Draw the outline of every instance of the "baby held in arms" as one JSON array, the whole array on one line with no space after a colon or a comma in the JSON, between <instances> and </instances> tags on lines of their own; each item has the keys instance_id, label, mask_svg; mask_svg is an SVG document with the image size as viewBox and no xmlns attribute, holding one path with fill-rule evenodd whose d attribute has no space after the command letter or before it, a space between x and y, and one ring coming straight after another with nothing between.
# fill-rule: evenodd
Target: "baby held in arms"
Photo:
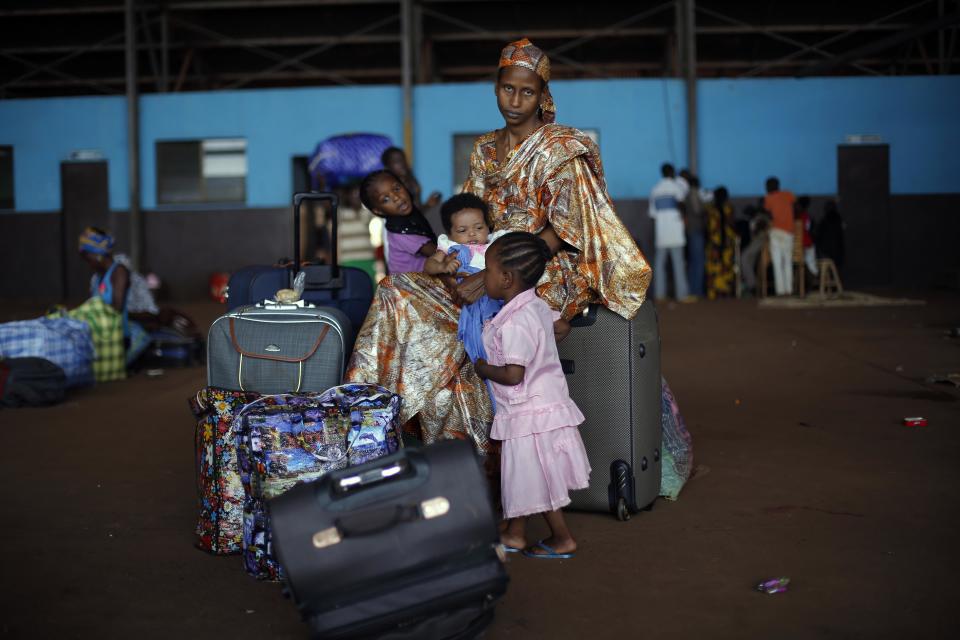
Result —
<instances>
[{"instance_id":1,"label":"baby held in arms","mask_svg":"<svg viewBox=\"0 0 960 640\"><path fill-rule=\"evenodd\" d=\"M463 193L449 198L441 207L441 218L446 233L439 236L437 243L438 250L425 263L424 272L433 275L473 274L485 269L485 253L490 244L506 232L491 232L487 221L488 211L486 203L475 194ZM502 306L501 302L484 295L475 302L463 307L459 322L458 335L472 361L485 357L481 336L484 322L494 316Z\"/></svg>"}]
</instances>

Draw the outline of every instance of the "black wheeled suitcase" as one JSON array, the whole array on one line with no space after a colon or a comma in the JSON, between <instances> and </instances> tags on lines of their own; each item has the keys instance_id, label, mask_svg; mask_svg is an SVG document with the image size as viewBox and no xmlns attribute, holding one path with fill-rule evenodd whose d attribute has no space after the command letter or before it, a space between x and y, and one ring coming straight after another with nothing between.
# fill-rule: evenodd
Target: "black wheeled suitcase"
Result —
<instances>
[{"instance_id":1,"label":"black wheeled suitcase","mask_svg":"<svg viewBox=\"0 0 960 640\"><path fill-rule=\"evenodd\" d=\"M228 282L227 303L229 312L241 306L263 303L266 299L271 301L278 290L292 287L293 280L301 270L305 276L303 298L305 302L318 306L339 308L350 321L354 332L358 331L366 315L373 297L373 284L369 274L358 268L338 266L338 196L332 193L309 192L293 194L294 223L294 259L292 264L275 266L264 265L244 267L233 274ZM300 223L302 204L306 201L330 201L332 209L332 230L331 265L311 265L301 266L300 245Z\"/></svg>"},{"instance_id":2,"label":"black wheeled suitcase","mask_svg":"<svg viewBox=\"0 0 960 640\"><path fill-rule=\"evenodd\" d=\"M431 640L477 637L492 619L494 605L505 592L508 580L502 561L499 537L486 479L472 446L462 441L445 441L421 448L407 449L363 465L332 472L313 483L298 486L269 502L275 551L286 576L288 590L316 639L338 640L368 638Z\"/></svg>"},{"instance_id":3,"label":"black wheeled suitcase","mask_svg":"<svg viewBox=\"0 0 960 640\"><path fill-rule=\"evenodd\" d=\"M587 419L580 429L592 469L590 487L571 493L571 508L592 511L609 511L622 520L628 520L631 514L651 506L659 494L661 473L661 398L660 341L656 311L653 302L647 299L633 320L627 320L601 306L592 305L585 314L571 321L573 328L567 338L557 346L566 373L570 394Z\"/></svg>"}]
</instances>

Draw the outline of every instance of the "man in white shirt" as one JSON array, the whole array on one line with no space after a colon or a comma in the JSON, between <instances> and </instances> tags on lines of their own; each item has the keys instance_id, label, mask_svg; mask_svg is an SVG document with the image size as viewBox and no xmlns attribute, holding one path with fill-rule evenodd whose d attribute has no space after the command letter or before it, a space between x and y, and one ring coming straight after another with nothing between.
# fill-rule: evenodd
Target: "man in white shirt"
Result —
<instances>
[{"instance_id":1,"label":"man in white shirt","mask_svg":"<svg viewBox=\"0 0 960 640\"><path fill-rule=\"evenodd\" d=\"M690 301L689 291L684 260L685 228L682 211L689 187L676 179L674 166L665 163L661 168L662 179L656 184L651 192L648 213L655 223L655 263L654 267L655 295L657 299L665 299L667 293L666 270L667 257L670 258L674 279L674 293L679 301Z\"/></svg>"}]
</instances>

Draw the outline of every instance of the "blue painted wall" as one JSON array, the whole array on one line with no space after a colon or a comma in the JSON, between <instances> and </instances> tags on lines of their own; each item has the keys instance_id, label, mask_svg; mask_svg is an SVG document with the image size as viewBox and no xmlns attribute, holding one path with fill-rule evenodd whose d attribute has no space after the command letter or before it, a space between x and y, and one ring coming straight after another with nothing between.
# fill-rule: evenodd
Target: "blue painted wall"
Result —
<instances>
[{"instance_id":1,"label":"blue painted wall","mask_svg":"<svg viewBox=\"0 0 960 640\"><path fill-rule=\"evenodd\" d=\"M681 80L603 80L557 81L550 84L557 108L558 122L580 128L597 130L609 189L613 197L624 198L646 197L659 176L659 165L669 160L682 164L686 156L685 98ZM415 94L414 146L415 152L415 170L426 194L436 189L448 195L454 186L453 135L465 133L482 133L504 125L498 110L492 82L483 83L428 85L417 87Z\"/></svg>"},{"instance_id":2,"label":"blue painted wall","mask_svg":"<svg viewBox=\"0 0 960 640\"><path fill-rule=\"evenodd\" d=\"M222 137L242 137L247 139L248 176L247 181L247 205L253 207L273 207L289 205L292 187L292 157L299 155L309 155L321 140L340 133L365 132L383 134L395 141L402 141L401 90L396 87L370 87L264 90L177 94L156 94L143 97L141 116L142 191L144 207L156 207L155 143L159 141Z\"/></svg>"},{"instance_id":3,"label":"blue painted wall","mask_svg":"<svg viewBox=\"0 0 960 640\"><path fill-rule=\"evenodd\" d=\"M60 209L60 162L69 159L71 152L82 149L98 150L108 162L109 184L109 200L111 208L125 208L128 200L126 172L127 158L126 148L125 103L123 97L76 97L67 98L24 100L0 100L0 144L14 146L14 195L16 211L52 211Z\"/></svg>"},{"instance_id":4,"label":"blue painted wall","mask_svg":"<svg viewBox=\"0 0 960 640\"><path fill-rule=\"evenodd\" d=\"M699 82L700 173L706 185L726 184L734 195L759 194L765 177L776 173L788 189L826 195L836 192L836 148L847 134L876 133L891 145L891 185L894 193L960 193L960 76L920 77L705 80ZM248 207L286 206L292 184L291 157L309 154L317 142L331 135L359 131L381 133L398 142L402 140L401 90L394 86L378 86L147 95L141 101L142 206L156 207L155 148L156 141L239 136L248 140ZM687 164L683 84L677 80L621 80L555 81L552 86L561 123L597 130L611 194L617 198L646 197L664 160ZM99 149L109 163L111 209L127 209L125 108L122 96L26 100L0 100L0 144L14 144L16 210L21 211L52 211L60 209L59 163L77 149ZM415 89L415 168L426 192L438 190L448 195L453 187L453 134L487 131L501 124L491 83L423 85Z\"/></svg>"},{"instance_id":5,"label":"blue painted wall","mask_svg":"<svg viewBox=\"0 0 960 640\"><path fill-rule=\"evenodd\" d=\"M701 177L706 185L726 184L733 194L762 194L765 177L776 174L784 187L798 193L833 194L837 188L837 148L848 134L878 134L890 147L891 192L901 194L960 192L960 76L919 77L704 80L698 83L699 144Z\"/></svg>"}]
</instances>

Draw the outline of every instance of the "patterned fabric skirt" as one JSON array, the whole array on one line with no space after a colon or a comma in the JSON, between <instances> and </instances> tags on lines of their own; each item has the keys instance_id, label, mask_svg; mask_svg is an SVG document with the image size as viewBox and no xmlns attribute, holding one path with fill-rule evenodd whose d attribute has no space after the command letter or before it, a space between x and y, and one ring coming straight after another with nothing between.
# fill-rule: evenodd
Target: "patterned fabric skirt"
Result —
<instances>
[{"instance_id":1,"label":"patterned fabric skirt","mask_svg":"<svg viewBox=\"0 0 960 640\"><path fill-rule=\"evenodd\" d=\"M396 274L381 280L365 322L360 330L345 378L346 382L367 382L381 385L404 398L399 421L406 423L416 416L419 423L421 439L427 444L443 439L470 439L481 456L495 453L497 449L489 437L493 414L486 387L475 372L462 343L457 337L460 307L454 304L451 294L438 279L419 273Z\"/></svg>"}]
</instances>

